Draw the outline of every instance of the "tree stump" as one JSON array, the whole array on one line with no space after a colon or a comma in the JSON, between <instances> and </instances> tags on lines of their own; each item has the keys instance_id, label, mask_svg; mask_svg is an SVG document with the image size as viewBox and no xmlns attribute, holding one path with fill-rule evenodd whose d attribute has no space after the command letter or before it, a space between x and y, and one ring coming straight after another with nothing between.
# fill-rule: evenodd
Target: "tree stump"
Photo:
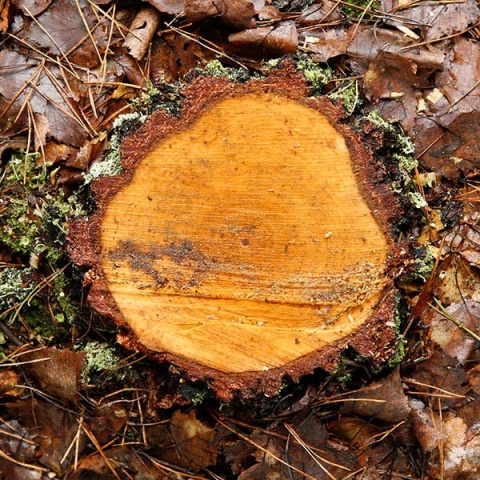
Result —
<instances>
[{"instance_id":1,"label":"tree stump","mask_svg":"<svg viewBox=\"0 0 480 480\"><path fill-rule=\"evenodd\" d=\"M123 175L98 179L94 185L98 209L91 219L73 224L69 240L72 257L78 263L92 267L87 276L92 283L89 300L98 311L114 319L120 327L120 343L159 360L173 363L190 378L208 380L221 398L230 398L235 390L274 393L286 375L295 380L319 367L330 371L337 366L342 351L349 346L378 364L391 356L395 349L393 280L397 255L390 228L399 208L389 186L378 180L377 168L370 152L342 121L340 111L326 99L309 97L306 83L292 68L285 68L262 80L255 79L243 84L231 84L225 79L202 77L195 80L184 90L185 100L179 119L157 110L137 132L124 139L122 150Z\"/></svg>"}]
</instances>

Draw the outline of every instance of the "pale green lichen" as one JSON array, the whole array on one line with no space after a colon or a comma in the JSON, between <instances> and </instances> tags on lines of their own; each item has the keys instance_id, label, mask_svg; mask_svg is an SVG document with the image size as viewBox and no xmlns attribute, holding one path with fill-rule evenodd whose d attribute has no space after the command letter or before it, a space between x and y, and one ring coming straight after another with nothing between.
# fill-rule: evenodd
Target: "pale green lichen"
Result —
<instances>
[{"instance_id":1,"label":"pale green lichen","mask_svg":"<svg viewBox=\"0 0 480 480\"><path fill-rule=\"evenodd\" d=\"M311 87L314 94L320 94L325 86L326 85L331 82L334 77L332 69L327 66L323 66L318 63L313 61L310 57L302 57L296 60L296 67L303 75Z\"/></svg>"},{"instance_id":2,"label":"pale green lichen","mask_svg":"<svg viewBox=\"0 0 480 480\"><path fill-rule=\"evenodd\" d=\"M144 123L148 115L138 112L133 112L127 114L119 115L114 121L112 127L112 131L107 152L102 161L97 162L92 165L88 173L83 175L85 184L89 184L94 180L103 176L113 176L121 174L123 170L121 163L121 142L126 133L131 130Z\"/></svg>"},{"instance_id":3,"label":"pale green lichen","mask_svg":"<svg viewBox=\"0 0 480 480\"><path fill-rule=\"evenodd\" d=\"M367 120L387 133L393 140L393 144L390 149L391 155L391 161L394 162L398 170L397 178L392 182L392 188L395 193L406 196L415 208L421 209L427 206L427 203L419 191L418 187L413 175L418 166L418 162L413 155L415 148L414 144L410 138L401 132L395 126L381 118L379 114L375 111L369 113L366 117Z\"/></svg>"},{"instance_id":4,"label":"pale green lichen","mask_svg":"<svg viewBox=\"0 0 480 480\"><path fill-rule=\"evenodd\" d=\"M32 277L33 269L29 267L27 268L7 268L0 270L0 312L3 312L11 307L12 307L25 301L32 293L35 287L35 284Z\"/></svg>"},{"instance_id":5,"label":"pale green lichen","mask_svg":"<svg viewBox=\"0 0 480 480\"><path fill-rule=\"evenodd\" d=\"M120 358L114 349L106 343L97 342L97 341L87 342L84 348L86 354L84 370L83 371L83 375L85 379L89 380L92 375L99 374L105 371L113 371L120 361Z\"/></svg>"},{"instance_id":6,"label":"pale green lichen","mask_svg":"<svg viewBox=\"0 0 480 480\"><path fill-rule=\"evenodd\" d=\"M4 195L2 202L2 215L0 221L0 242L16 253L30 256L32 266L35 266L34 257L45 253L53 259L61 255L57 250L63 247L68 230L68 224L74 217L84 215L83 205L75 195L66 198L62 190L58 190L56 194L50 193L52 188L48 163L37 164L37 154L31 154L25 155L22 151L12 155L6 167L5 174L1 184Z\"/></svg>"},{"instance_id":7,"label":"pale green lichen","mask_svg":"<svg viewBox=\"0 0 480 480\"><path fill-rule=\"evenodd\" d=\"M336 101L340 101L345 109L345 113L349 116L353 114L356 109L362 105L362 102L359 95L358 86L358 81L350 81L343 85L337 88L327 95L331 100Z\"/></svg>"},{"instance_id":8,"label":"pale green lichen","mask_svg":"<svg viewBox=\"0 0 480 480\"><path fill-rule=\"evenodd\" d=\"M240 83L248 81L250 77L249 71L245 68L241 67L238 68L226 67L220 62L221 61L217 59L209 62L202 70L198 70L200 74L208 75L208 76L225 78L234 83Z\"/></svg>"}]
</instances>

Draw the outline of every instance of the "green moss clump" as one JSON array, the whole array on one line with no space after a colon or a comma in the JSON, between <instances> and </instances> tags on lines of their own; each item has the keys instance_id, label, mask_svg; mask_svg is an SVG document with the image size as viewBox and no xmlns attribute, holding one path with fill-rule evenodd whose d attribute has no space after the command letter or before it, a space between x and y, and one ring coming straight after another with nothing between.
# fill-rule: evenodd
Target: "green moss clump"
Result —
<instances>
[{"instance_id":1,"label":"green moss clump","mask_svg":"<svg viewBox=\"0 0 480 480\"><path fill-rule=\"evenodd\" d=\"M322 66L318 63L314 62L310 57L302 56L296 60L296 67L303 75L312 88L312 93L317 94L321 94L325 85L331 82L334 76L331 68L327 66Z\"/></svg>"}]
</instances>

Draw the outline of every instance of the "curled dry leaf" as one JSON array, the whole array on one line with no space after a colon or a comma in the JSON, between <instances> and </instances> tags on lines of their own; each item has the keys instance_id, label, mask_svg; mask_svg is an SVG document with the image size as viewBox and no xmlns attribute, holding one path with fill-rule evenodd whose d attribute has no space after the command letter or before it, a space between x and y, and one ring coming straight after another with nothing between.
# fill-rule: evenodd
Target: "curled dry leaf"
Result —
<instances>
[{"instance_id":1,"label":"curled dry leaf","mask_svg":"<svg viewBox=\"0 0 480 480\"><path fill-rule=\"evenodd\" d=\"M244 55L265 57L274 56L280 56L296 52L298 45L298 34L294 22L283 22L275 26L260 27L255 29L251 29L229 35L228 39L232 48L240 52Z\"/></svg>"},{"instance_id":2,"label":"curled dry leaf","mask_svg":"<svg viewBox=\"0 0 480 480\"><path fill-rule=\"evenodd\" d=\"M124 45L131 56L136 60L141 61L145 55L160 22L160 13L154 7L143 7L134 19L129 29L129 32L125 40Z\"/></svg>"}]
</instances>

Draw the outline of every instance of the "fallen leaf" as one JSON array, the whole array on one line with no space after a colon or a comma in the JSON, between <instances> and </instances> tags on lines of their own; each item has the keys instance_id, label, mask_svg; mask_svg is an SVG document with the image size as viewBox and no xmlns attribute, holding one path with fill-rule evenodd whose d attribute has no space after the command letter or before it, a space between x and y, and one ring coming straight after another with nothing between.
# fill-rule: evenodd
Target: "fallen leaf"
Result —
<instances>
[{"instance_id":1,"label":"fallen leaf","mask_svg":"<svg viewBox=\"0 0 480 480\"><path fill-rule=\"evenodd\" d=\"M158 11L172 15L178 15L185 11L185 0L147 0L149 4L155 7Z\"/></svg>"},{"instance_id":2,"label":"fallen leaf","mask_svg":"<svg viewBox=\"0 0 480 480\"><path fill-rule=\"evenodd\" d=\"M253 18L255 13L254 5L248 0L185 0L185 13L186 21L194 23L202 22L208 19L212 18L219 21L223 26L232 31L236 31L250 28L254 26Z\"/></svg>"},{"instance_id":3,"label":"fallen leaf","mask_svg":"<svg viewBox=\"0 0 480 480\"><path fill-rule=\"evenodd\" d=\"M87 0L78 0L78 2L72 2L64 0L54 0L38 14L32 13L33 18L28 14L23 17L24 23L23 28L17 35L29 43L44 48L54 55L64 59L67 55L70 61L85 67L92 68L102 62L97 52L102 53L107 44L108 32L103 30L103 23L99 24L93 29L98 20ZM69 53L78 49L77 55ZM25 11L29 8L23 5ZM87 24L90 34L87 31ZM91 43L93 38L95 43Z\"/></svg>"},{"instance_id":4,"label":"fallen leaf","mask_svg":"<svg viewBox=\"0 0 480 480\"><path fill-rule=\"evenodd\" d=\"M408 403L408 399L404 392L400 375L398 368L395 368L386 378L371 384L366 388L353 394L348 396L349 401L344 404L343 411L372 419L376 419L391 423L398 423L403 421L408 417L410 410Z\"/></svg>"},{"instance_id":5,"label":"fallen leaf","mask_svg":"<svg viewBox=\"0 0 480 480\"><path fill-rule=\"evenodd\" d=\"M25 365L25 369L33 376L40 386L43 391L49 395L63 401L76 403L79 399L78 394L78 387L80 383L81 373L86 354L83 352L73 352L67 349L58 350L54 347L37 349L22 355L22 360L26 362L31 362Z\"/></svg>"},{"instance_id":6,"label":"fallen leaf","mask_svg":"<svg viewBox=\"0 0 480 480\"><path fill-rule=\"evenodd\" d=\"M76 415L52 402L39 399L27 399L7 404L9 414L15 417L28 435L24 438L31 438L35 443L28 448L35 448L35 460L32 459L32 463L43 465L57 472L64 471L72 464L76 452L81 453L86 445L86 437L79 430L79 426ZM72 448L67 456L66 453L75 438L78 443L73 450Z\"/></svg>"},{"instance_id":7,"label":"fallen leaf","mask_svg":"<svg viewBox=\"0 0 480 480\"><path fill-rule=\"evenodd\" d=\"M2 72L0 79L0 108L4 114L0 122L0 126L5 127L7 122L19 115L21 111L26 115L25 104L29 104L32 111L38 115L43 114L48 124L48 135L56 139L60 142L75 146L81 146L87 137L89 131L83 120L78 104L71 99L67 87L60 78L60 73L56 67L51 67L47 70L41 63L12 50L5 49L0 52L0 68ZM21 124L28 125L28 121L25 115Z\"/></svg>"},{"instance_id":8,"label":"fallen leaf","mask_svg":"<svg viewBox=\"0 0 480 480\"><path fill-rule=\"evenodd\" d=\"M23 387L21 387L21 381L18 375L15 371L2 369L0 372L0 398L5 397L3 396L17 397L22 395L24 391Z\"/></svg>"},{"instance_id":9,"label":"fallen leaf","mask_svg":"<svg viewBox=\"0 0 480 480\"><path fill-rule=\"evenodd\" d=\"M343 18L339 7L339 3L333 0L325 0L313 4L303 10L297 20L298 25L304 27L313 26L318 27L323 24L330 24L333 22L339 21ZM329 28L324 32L327 33L333 29Z\"/></svg>"},{"instance_id":10,"label":"fallen leaf","mask_svg":"<svg viewBox=\"0 0 480 480\"><path fill-rule=\"evenodd\" d=\"M393 31L388 29L369 26L353 26L348 31L348 35L352 39L347 49L347 54L356 59L372 60L382 51L401 54L405 60L412 61L416 64L418 69L426 70L431 72L442 69L445 55L442 51L432 46L428 49L424 47L416 47L412 39L398 31Z\"/></svg>"},{"instance_id":11,"label":"fallen leaf","mask_svg":"<svg viewBox=\"0 0 480 480\"><path fill-rule=\"evenodd\" d=\"M393 17L389 23L396 25L406 25L413 29L422 29L426 40L433 40L456 33L463 31L469 26L478 22L480 15L480 11L475 0L458 1L445 3L441 2L425 3L416 4L416 2L405 2L401 0L382 0L381 4L383 12Z\"/></svg>"},{"instance_id":12,"label":"fallen leaf","mask_svg":"<svg viewBox=\"0 0 480 480\"><path fill-rule=\"evenodd\" d=\"M441 431L441 420L439 416L425 405L422 401L414 398L409 398L409 404L411 408L411 415L413 431L420 445L424 452L434 452L445 438L445 434Z\"/></svg>"},{"instance_id":13,"label":"fallen leaf","mask_svg":"<svg viewBox=\"0 0 480 480\"><path fill-rule=\"evenodd\" d=\"M159 459L182 468L187 468L193 471L198 471L201 469L215 464L217 456L217 449L215 443L215 438L216 434L215 430L197 419L195 410L191 410L187 413L176 410L173 414L170 422L155 426L147 429L147 437L150 445L155 445L154 449L155 453Z\"/></svg>"},{"instance_id":14,"label":"fallen leaf","mask_svg":"<svg viewBox=\"0 0 480 480\"><path fill-rule=\"evenodd\" d=\"M476 335L480 335L480 304L468 299L463 302L453 304L445 308L446 315L438 311L434 311L431 317L430 324L430 339L440 347L446 355L455 358L461 365L468 360L475 348L477 341L466 331L462 327L471 331ZM447 315L459 323L457 324L448 318Z\"/></svg>"},{"instance_id":15,"label":"fallen leaf","mask_svg":"<svg viewBox=\"0 0 480 480\"><path fill-rule=\"evenodd\" d=\"M129 28L129 32L124 42L124 46L132 57L140 62L147 52L153 37L155 34L160 21L160 13L154 8L149 6L141 9L135 17Z\"/></svg>"},{"instance_id":16,"label":"fallen leaf","mask_svg":"<svg viewBox=\"0 0 480 480\"><path fill-rule=\"evenodd\" d=\"M326 62L330 59L345 54L348 45L350 41L346 32L343 28L331 28L317 33L316 32L312 32L311 36L305 37L305 47L310 51L315 54L315 60L322 62Z\"/></svg>"},{"instance_id":17,"label":"fallen leaf","mask_svg":"<svg viewBox=\"0 0 480 480\"><path fill-rule=\"evenodd\" d=\"M231 46L235 51L243 52L242 55L266 57L277 57L296 52L298 45L298 34L294 22L283 22L275 26L261 27L247 30L229 35L228 39Z\"/></svg>"}]
</instances>

